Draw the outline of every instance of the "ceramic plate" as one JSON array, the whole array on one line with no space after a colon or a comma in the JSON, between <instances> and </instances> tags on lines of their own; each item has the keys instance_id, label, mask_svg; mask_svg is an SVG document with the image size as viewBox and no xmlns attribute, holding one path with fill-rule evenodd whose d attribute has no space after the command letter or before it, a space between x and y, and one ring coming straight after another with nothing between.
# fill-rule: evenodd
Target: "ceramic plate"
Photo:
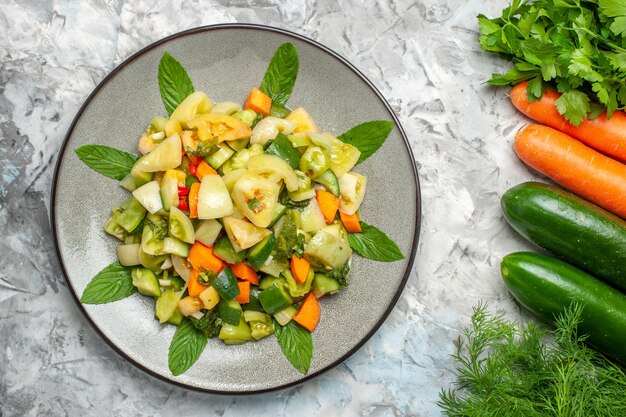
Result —
<instances>
[{"instance_id":1,"label":"ceramic plate","mask_svg":"<svg viewBox=\"0 0 626 417\"><path fill-rule=\"evenodd\" d=\"M103 80L82 106L71 126L61 150L52 189L51 218L58 253L70 291L87 319L110 346L131 363L154 376L190 388L209 392L234 394L260 392L291 386L320 374L345 360L368 340L383 322L399 298L411 269L419 234L420 204L416 167L405 135L396 117L380 93L360 72L340 56L312 40L283 30L255 25L234 24L203 27L174 35L148 46L125 61ZM404 261L381 263L354 256L349 288L321 300L322 313L320 323L313 334L314 352L308 375L301 375L284 357L274 337L238 346L228 346L212 338L195 366L175 378L168 369L168 348L176 327L160 325L154 318L154 300L137 294L117 302L100 305L81 305L78 300L92 276L116 259L116 240L104 233L103 226L113 208L129 195L118 183L91 170L78 159L74 150L84 144L103 144L135 153L138 139L151 117L166 114L159 93L157 74L159 60L166 50L175 56L187 70L197 90L205 91L214 101L243 101L251 88L258 85L275 50L283 42L293 42L300 56L300 71L289 104L292 108L304 105L322 130L338 135L361 122L378 119L392 120L396 125L382 148L354 170L368 176L368 191L362 207L363 218L387 233L399 246L405 256Z\"/></svg>"}]
</instances>

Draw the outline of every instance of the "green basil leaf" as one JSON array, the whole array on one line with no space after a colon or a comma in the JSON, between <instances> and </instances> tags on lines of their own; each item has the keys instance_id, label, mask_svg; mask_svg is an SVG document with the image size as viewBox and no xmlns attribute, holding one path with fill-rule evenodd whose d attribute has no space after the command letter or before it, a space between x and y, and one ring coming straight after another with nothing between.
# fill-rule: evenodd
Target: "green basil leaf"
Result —
<instances>
[{"instance_id":1,"label":"green basil leaf","mask_svg":"<svg viewBox=\"0 0 626 417\"><path fill-rule=\"evenodd\" d=\"M375 120L362 123L341 134L338 138L345 143L355 146L361 153L357 163L361 163L370 156L374 154L383 144L394 126L393 122L382 120Z\"/></svg>"},{"instance_id":2,"label":"green basil leaf","mask_svg":"<svg viewBox=\"0 0 626 417\"><path fill-rule=\"evenodd\" d=\"M207 335L203 332L199 330L193 325L189 319L184 319L177 328L169 348L168 359L169 368L173 375L177 376L183 373L191 367L198 359L202 353L208 341Z\"/></svg>"},{"instance_id":3,"label":"green basil leaf","mask_svg":"<svg viewBox=\"0 0 626 417\"><path fill-rule=\"evenodd\" d=\"M299 325L292 320L285 326L281 326L275 321L275 331L277 339L283 353L290 363L299 371L304 374L308 372L312 358L313 348L311 333Z\"/></svg>"},{"instance_id":4,"label":"green basil leaf","mask_svg":"<svg viewBox=\"0 0 626 417\"><path fill-rule=\"evenodd\" d=\"M375 227L364 222L361 222L362 233L349 233L348 236L351 248L362 256L374 260L384 262L389 262L404 259L404 256L398 247L386 234Z\"/></svg>"},{"instance_id":5,"label":"green basil leaf","mask_svg":"<svg viewBox=\"0 0 626 417\"><path fill-rule=\"evenodd\" d=\"M131 272L131 268L122 266L116 261L102 270L89 282L82 295L80 301L86 304L101 304L121 300L135 293L136 289L132 283Z\"/></svg>"},{"instance_id":6,"label":"green basil leaf","mask_svg":"<svg viewBox=\"0 0 626 417\"><path fill-rule=\"evenodd\" d=\"M81 161L95 171L112 179L121 180L128 175L137 159L135 155L110 147L102 145L85 145L75 149L75 151Z\"/></svg>"},{"instance_id":7,"label":"green basil leaf","mask_svg":"<svg viewBox=\"0 0 626 417\"><path fill-rule=\"evenodd\" d=\"M169 115L171 115L176 108L184 99L195 91L194 87L190 78L183 66L176 59L166 52L161 59L158 69L158 82L162 100Z\"/></svg>"},{"instance_id":8,"label":"green basil leaf","mask_svg":"<svg viewBox=\"0 0 626 417\"><path fill-rule=\"evenodd\" d=\"M284 43L277 49L270 62L261 84L261 91L269 96L272 100L272 105L284 106L291 94L298 74L299 62L297 51L294 45L290 43Z\"/></svg>"}]
</instances>

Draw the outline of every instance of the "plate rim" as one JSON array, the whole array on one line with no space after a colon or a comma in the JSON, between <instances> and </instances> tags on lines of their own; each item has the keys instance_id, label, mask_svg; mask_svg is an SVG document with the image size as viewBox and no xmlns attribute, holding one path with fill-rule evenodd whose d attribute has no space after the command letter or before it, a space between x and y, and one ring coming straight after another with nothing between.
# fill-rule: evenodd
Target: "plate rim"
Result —
<instances>
[{"instance_id":1,"label":"plate rim","mask_svg":"<svg viewBox=\"0 0 626 417\"><path fill-rule=\"evenodd\" d=\"M414 265L421 229L421 191L417 166L408 138L397 116L385 98L375 85L357 68L341 55L320 43L303 35L284 29L268 25L251 23L224 23L220 24L205 25L178 32L153 42L126 58L105 76L88 96L80 107L69 127L59 150L51 184L50 205L49 213L54 249L63 277L74 302L91 327L110 348L133 366L156 379L183 388L205 393L223 395L242 395L259 394L286 389L299 385L316 377L341 364L359 350L379 329L393 310L405 287ZM57 232L56 209L56 193L60 167L70 138L83 113L96 95L100 92L117 73L140 56L155 48L172 40L199 33L223 29L263 30L276 33L305 42L330 55L349 69L375 93L393 120L400 133L409 156L416 190L416 211L415 230L411 250L406 269L397 289L385 311L368 333L340 358L313 373L304 375L295 381L267 388L238 391L218 390L200 387L172 379L152 370L136 361L109 339L87 313L68 275L60 249Z\"/></svg>"}]
</instances>

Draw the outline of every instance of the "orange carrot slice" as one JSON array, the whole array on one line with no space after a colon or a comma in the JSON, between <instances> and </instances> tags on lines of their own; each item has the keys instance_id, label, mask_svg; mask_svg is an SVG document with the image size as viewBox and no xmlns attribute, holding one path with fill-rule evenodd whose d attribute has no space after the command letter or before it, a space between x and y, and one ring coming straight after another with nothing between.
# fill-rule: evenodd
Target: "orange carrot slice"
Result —
<instances>
[{"instance_id":1,"label":"orange carrot slice","mask_svg":"<svg viewBox=\"0 0 626 417\"><path fill-rule=\"evenodd\" d=\"M249 109L259 113L259 112L266 116L269 114L271 107L272 103L272 99L261 91L259 88L255 87L249 94L245 103L244 109Z\"/></svg>"},{"instance_id":2,"label":"orange carrot slice","mask_svg":"<svg viewBox=\"0 0 626 417\"><path fill-rule=\"evenodd\" d=\"M329 192L325 190L319 189L316 193L316 197L321 211L327 224L331 224L334 220L340 204L340 199Z\"/></svg>"},{"instance_id":3,"label":"orange carrot slice","mask_svg":"<svg viewBox=\"0 0 626 417\"><path fill-rule=\"evenodd\" d=\"M310 269L310 265L309 261L303 258L299 258L297 255L293 255L291 259L291 268L292 274L295 279L299 284L303 284L306 280L309 274Z\"/></svg>"},{"instance_id":4,"label":"orange carrot slice","mask_svg":"<svg viewBox=\"0 0 626 417\"><path fill-rule=\"evenodd\" d=\"M303 327L311 332L315 329L319 321L320 317L320 307L317 299L313 293L309 293L305 298L302 303L297 313L292 319Z\"/></svg>"}]
</instances>

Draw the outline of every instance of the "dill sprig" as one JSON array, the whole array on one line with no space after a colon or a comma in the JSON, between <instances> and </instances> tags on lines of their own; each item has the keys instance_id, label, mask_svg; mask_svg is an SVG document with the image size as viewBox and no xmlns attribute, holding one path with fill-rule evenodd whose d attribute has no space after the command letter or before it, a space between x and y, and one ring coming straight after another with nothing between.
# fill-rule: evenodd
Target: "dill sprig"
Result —
<instances>
[{"instance_id":1,"label":"dill sprig","mask_svg":"<svg viewBox=\"0 0 626 417\"><path fill-rule=\"evenodd\" d=\"M458 349L454 357L457 364L457 380L452 388L441 391L439 403L444 414L451 417L552 416L565 417L626 416L626 375L621 367L585 345L586 335L578 335L577 328L581 320L582 306L575 304L564 310L556 321L556 328L551 330L541 325L530 322L520 324L506 320L503 314L490 314L483 303L474 308L471 320L471 327L464 329L458 341Z\"/></svg>"}]
</instances>

